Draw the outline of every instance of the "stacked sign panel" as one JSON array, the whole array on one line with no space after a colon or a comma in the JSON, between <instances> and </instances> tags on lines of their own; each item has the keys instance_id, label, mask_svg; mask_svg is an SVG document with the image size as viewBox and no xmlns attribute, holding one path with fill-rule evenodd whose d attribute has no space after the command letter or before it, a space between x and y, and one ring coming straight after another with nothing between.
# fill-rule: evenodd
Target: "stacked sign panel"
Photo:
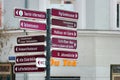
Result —
<instances>
[{"instance_id":1,"label":"stacked sign panel","mask_svg":"<svg viewBox=\"0 0 120 80\"><path fill-rule=\"evenodd\" d=\"M45 52L45 46L44 44L40 44L40 43L44 43L45 41L45 35L27 35L25 36L17 37L17 44L19 44L14 47L14 52L17 54L16 59L16 63L14 67L14 71L15 73L26 72L41 72L45 71L45 67L37 67L36 64L36 59L38 58L45 59L44 50ZM16 17L23 18L27 18L27 20L20 20L20 28L25 29L39 30L42 31L40 30L45 31L46 29L46 24L39 21L43 20L42 21L46 19L46 13L44 12L39 11L31 10L16 8L15 8L14 12L14 16ZM38 65L41 64L40 61L37 63ZM25 53L30 53L29 55ZM37 21L34 20L37 19ZM42 52L42 54L39 53ZM27 62L27 66L26 64ZM44 61L45 63L45 60Z\"/></svg>"},{"instance_id":2,"label":"stacked sign panel","mask_svg":"<svg viewBox=\"0 0 120 80\"><path fill-rule=\"evenodd\" d=\"M51 53L53 58L59 58L68 59L72 59L76 60L78 57L78 52L76 51L77 47L77 28L76 30L77 26L78 14L77 12L62 10L58 9L51 9L52 14L52 18L51 23L52 21L52 27L51 31L52 35L51 41L52 45L52 51Z\"/></svg>"},{"instance_id":3,"label":"stacked sign panel","mask_svg":"<svg viewBox=\"0 0 120 80\"><path fill-rule=\"evenodd\" d=\"M19 23L20 27L21 28L26 29L39 30L46 30L46 24L44 23L39 22L41 21L45 21L46 17L46 12L44 12L32 10L25 9L15 8L14 11L14 16L20 18L27 18L27 20L20 20L20 25ZM37 22L36 20L37 18Z\"/></svg>"},{"instance_id":4,"label":"stacked sign panel","mask_svg":"<svg viewBox=\"0 0 120 80\"><path fill-rule=\"evenodd\" d=\"M45 67L40 68L42 67L36 67L36 58L45 58L45 55L43 54L36 54L36 52L40 52L38 53L46 51L45 50L45 46L43 45L37 44L37 45L33 43L38 43L43 42L46 40L42 38L44 38L44 36L42 35L37 35L37 36L23 36L25 37L21 36L23 37L18 37L17 40L18 45L14 47L14 52L17 54L16 59L16 65L14 67L14 71L15 73L24 72L41 72L45 71ZM26 54L25 56L25 53L32 53L32 55L29 54L29 55ZM38 38L38 36L40 37L41 36L41 38ZM24 63L28 63L27 65ZM32 45L29 44L32 43ZM22 44L24 45L21 45ZM22 55L19 55L20 54Z\"/></svg>"}]
</instances>

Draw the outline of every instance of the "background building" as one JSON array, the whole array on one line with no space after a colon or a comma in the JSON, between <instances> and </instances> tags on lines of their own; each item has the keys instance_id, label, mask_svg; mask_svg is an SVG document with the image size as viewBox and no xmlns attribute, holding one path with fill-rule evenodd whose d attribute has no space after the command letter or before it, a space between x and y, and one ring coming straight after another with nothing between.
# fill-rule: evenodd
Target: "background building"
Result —
<instances>
[{"instance_id":1,"label":"background building","mask_svg":"<svg viewBox=\"0 0 120 80\"><path fill-rule=\"evenodd\" d=\"M54 7L55 8L63 9L73 11L77 11L79 14L79 18L77 22L77 28L78 34L77 41L78 45L77 49L78 53L77 66L75 67L67 67L61 66L55 67L57 66L51 66L51 76L79 76L82 78L79 80L110 80L110 69L111 64L120 64L120 48L120 22L119 17L120 19L119 6L119 0L9 0L11 1L5 0L1 0L2 2L2 21L2 28L4 31L2 35L1 33L0 46L0 62L9 62L8 57L12 56L16 56L15 52L14 51L14 46L17 45L16 41L16 37L26 35L26 31L28 35L34 35L39 34L39 31L32 31L26 30L25 32L19 28L19 21L20 19L14 17L14 8L25 8L29 9L34 10L46 11L46 9ZM24 79L30 80L34 79L35 80L43 80L45 76L45 72L41 73L32 73L24 74L22 73L16 74L16 80L26 80ZM120 74L116 75L119 76L119 75Z\"/></svg>"}]
</instances>

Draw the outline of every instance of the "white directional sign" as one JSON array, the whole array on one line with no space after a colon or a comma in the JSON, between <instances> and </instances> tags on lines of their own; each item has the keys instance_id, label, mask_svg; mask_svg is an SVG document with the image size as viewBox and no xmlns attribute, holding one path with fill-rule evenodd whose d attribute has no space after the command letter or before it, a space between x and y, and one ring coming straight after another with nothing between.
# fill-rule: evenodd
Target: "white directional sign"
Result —
<instances>
[{"instance_id":1,"label":"white directional sign","mask_svg":"<svg viewBox=\"0 0 120 80\"><path fill-rule=\"evenodd\" d=\"M46 59L44 58L36 58L36 66L39 67L46 67Z\"/></svg>"}]
</instances>

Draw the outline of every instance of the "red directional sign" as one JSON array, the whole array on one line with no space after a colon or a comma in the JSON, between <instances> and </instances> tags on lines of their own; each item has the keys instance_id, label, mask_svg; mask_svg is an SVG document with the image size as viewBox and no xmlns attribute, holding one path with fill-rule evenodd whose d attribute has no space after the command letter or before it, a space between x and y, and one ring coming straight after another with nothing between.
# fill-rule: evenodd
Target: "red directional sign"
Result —
<instances>
[{"instance_id":1,"label":"red directional sign","mask_svg":"<svg viewBox=\"0 0 120 80\"><path fill-rule=\"evenodd\" d=\"M67 51L62 51L56 50L52 50L52 57L60 58L64 58L77 59L78 57L78 53L77 52Z\"/></svg>"},{"instance_id":2,"label":"red directional sign","mask_svg":"<svg viewBox=\"0 0 120 80\"><path fill-rule=\"evenodd\" d=\"M45 58L45 55L27 55L25 56L17 56L16 58L16 62L17 64L21 63L25 63L36 62L36 58Z\"/></svg>"},{"instance_id":3,"label":"red directional sign","mask_svg":"<svg viewBox=\"0 0 120 80\"><path fill-rule=\"evenodd\" d=\"M39 30L46 30L46 24L44 23L34 22L22 20L20 22L20 28L30 29Z\"/></svg>"},{"instance_id":4,"label":"red directional sign","mask_svg":"<svg viewBox=\"0 0 120 80\"><path fill-rule=\"evenodd\" d=\"M38 52L45 51L45 46L43 45L25 45L21 46L16 46L15 45L14 50L17 54L17 52Z\"/></svg>"},{"instance_id":5,"label":"red directional sign","mask_svg":"<svg viewBox=\"0 0 120 80\"><path fill-rule=\"evenodd\" d=\"M68 39L56 38L52 38L52 47L57 48L63 48L72 49L76 49L77 47L77 40Z\"/></svg>"},{"instance_id":6,"label":"red directional sign","mask_svg":"<svg viewBox=\"0 0 120 80\"><path fill-rule=\"evenodd\" d=\"M45 40L45 36L43 35L37 35L35 36L30 36L18 37L17 40L17 44L22 44L35 43L44 42Z\"/></svg>"},{"instance_id":7,"label":"red directional sign","mask_svg":"<svg viewBox=\"0 0 120 80\"><path fill-rule=\"evenodd\" d=\"M69 37L77 37L77 31L75 30L70 30L58 29L52 28L52 35L64 36Z\"/></svg>"},{"instance_id":8,"label":"red directional sign","mask_svg":"<svg viewBox=\"0 0 120 80\"><path fill-rule=\"evenodd\" d=\"M56 19L52 19L52 25L54 25L62 27L73 28L77 28L77 22L69 21L62 20Z\"/></svg>"},{"instance_id":9,"label":"red directional sign","mask_svg":"<svg viewBox=\"0 0 120 80\"><path fill-rule=\"evenodd\" d=\"M27 18L38 19L46 19L46 14L47 13L43 12L32 10L23 9L15 8L14 12L14 16L17 17Z\"/></svg>"},{"instance_id":10,"label":"red directional sign","mask_svg":"<svg viewBox=\"0 0 120 80\"><path fill-rule=\"evenodd\" d=\"M72 19L78 19L78 13L76 12L64 10L56 9L52 9L52 16L60 17Z\"/></svg>"},{"instance_id":11,"label":"red directional sign","mask_svg":"<svg viewBox=\"0 0 120 80\"><path fill-rule=\"evenodd\" d=\"M26 72L41 72L45 71L45 68L39 68L35 66L37 65L15 65L14 67L14 71L15 73Z\"/></svg>"}]
</instances>

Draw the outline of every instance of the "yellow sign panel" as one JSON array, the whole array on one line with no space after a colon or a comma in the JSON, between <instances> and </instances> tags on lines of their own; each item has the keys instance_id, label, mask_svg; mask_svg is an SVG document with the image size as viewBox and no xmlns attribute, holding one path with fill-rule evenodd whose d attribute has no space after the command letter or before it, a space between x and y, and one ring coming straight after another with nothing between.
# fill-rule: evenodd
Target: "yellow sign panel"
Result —
<instances>
[{"instance_id":1,"label":"yellow sign panel","mask_svg":"<svg viewBox=\"0 0 120 80\"><path fill-rule=\"evenodd\" d=\"M63 59L62 61L60 60L56 60L58 59L51 58L51 62L50 60L51 66L62 66L60 65L65 66L73 66L73 67L77 66L77 61L75 60Z\"/></svg>"}]
</instances>

